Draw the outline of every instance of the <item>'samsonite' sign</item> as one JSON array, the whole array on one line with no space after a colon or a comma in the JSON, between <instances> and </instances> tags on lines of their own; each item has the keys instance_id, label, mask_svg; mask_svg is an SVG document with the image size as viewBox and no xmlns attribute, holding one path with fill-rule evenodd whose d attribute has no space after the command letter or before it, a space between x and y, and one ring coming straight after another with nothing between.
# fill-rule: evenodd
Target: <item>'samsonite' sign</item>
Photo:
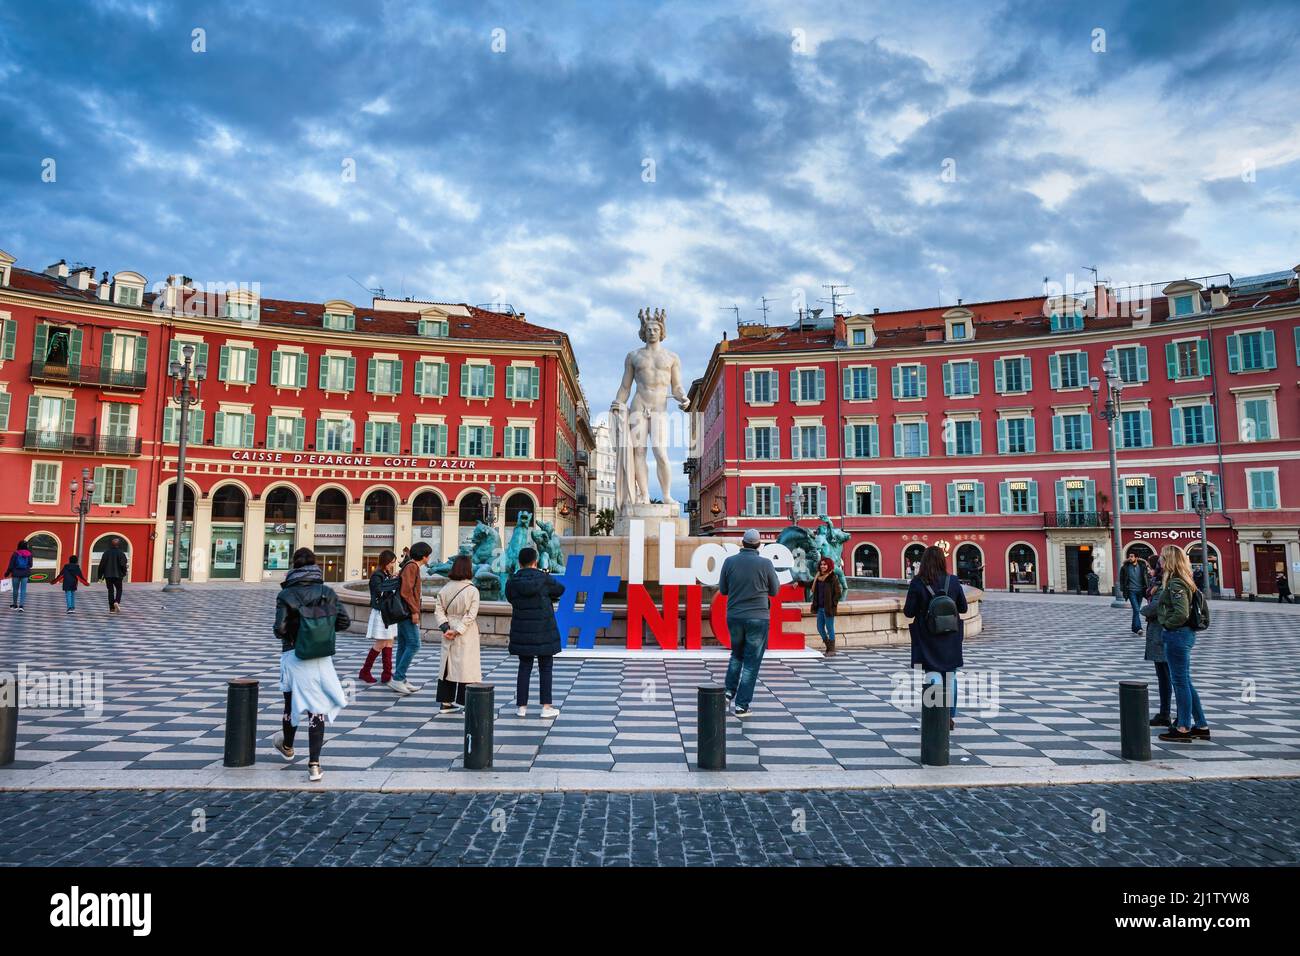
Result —
<instances>
[{"instance_id":1,"label":"'samsonite' sign","mask_svg":"<svg viewBox=\"0 0 1300 956\"><path fill-rule=\"evenodd\" d=\"M327 454L271 451L237 450L231 453L232 460L259 463L296 464L340 467L344 466L361 467L375 466L393 468L459 469L472 470L477 468L477 462L472 459L405 457L384 457L365 455Z\"/></svg>"}]
</instances>

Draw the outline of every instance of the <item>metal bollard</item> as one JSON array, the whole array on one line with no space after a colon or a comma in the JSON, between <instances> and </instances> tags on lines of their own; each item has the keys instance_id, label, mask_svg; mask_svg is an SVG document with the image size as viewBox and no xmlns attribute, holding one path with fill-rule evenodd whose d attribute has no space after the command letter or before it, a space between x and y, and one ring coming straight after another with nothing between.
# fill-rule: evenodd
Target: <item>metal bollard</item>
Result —
<instances>
[{"instance_id":1,"label":"metal bollard","mask_svg":"<svg viewBox=\"0 0 1300 956\"><path fill-rule=\"evenodd\" d=\"M952 702L947 699L948 675L944 674L939 684L924 684L922 688L921 715L921 764L927 766L948 766L950 761L950 742L949 723L951 716L950 709Z\"/></svg>"},{"instance_id":2,"label":"metal bollard","mask_svg":"<svg viewBox=\"0 0 1300 956\"><path fill-rule=\"evenodd\" d=\"M0 680L0 766L5 766L15 760L17 738L19 685L16 679Z\"/></svg>"},{"instance_id":3,"label":"metal bollard","mask_svg":"<svg viewBox=\"0 0 1300 956\"><path fill-rule=\"evenodd\" d=\"M1152 759L1148 690L1148 683L1141 681L1129 680L1119 682L1121 755L1125 760L1148 761Z\"/></svg>"},{"instance_id":4,"label":"metal bollard","mask_svg":"<svg viewBox=\"0 0 1300 956\"><path fill-rule=\"evenodd\" d=\"M697 764L699 770L726 770L726 702L724 688L716 685L699 685L697 693Z\"/></svg>"},{"instance_id":5,"label":"metal bollard","mask_svg":"<svg viewBox=\"0 0 1300 956\"><path fill-rule=\"evenodd\" d=\"M229 680L228 686L223 765L227 767L244 767L254 765L256 757L256 739L258 704L258 681L249 677Z\"/></svg>"},{"instance_id":6,"label":"metal bollard","mask_svg":"<svg viewBox=\"0 0 1300 956\"><path fill-rule=\"evenodd\" d=\"M466 770L481 770L491 768L493 763L494 693L494 686L486 683L472 683L466 689L466 696L464 738L464 765Z\"/></svg>"}]
</instances>

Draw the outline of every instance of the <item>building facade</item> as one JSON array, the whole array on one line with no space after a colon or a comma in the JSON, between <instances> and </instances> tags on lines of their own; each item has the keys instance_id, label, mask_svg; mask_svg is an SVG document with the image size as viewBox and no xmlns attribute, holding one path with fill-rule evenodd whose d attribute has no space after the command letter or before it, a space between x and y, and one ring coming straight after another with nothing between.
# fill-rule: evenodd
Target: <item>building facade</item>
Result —
<instances>
[{"instance_id":1,"label":"building facade","mask_svg":"<svg viewBox=\"0 0 1300 956\"><path fill-rule=\"evenodd\" d=\"M750 525L772 534L791 522L826 515L853 535L844 552L851 573L906 578L929 543L944 548L958 574L993 588L1082 590L1095 570L1103 591L1111 587L1111 509L1120 509L1122 550L1146 555L1171 541L1188 547L1199 563L1198 474L1206 474L1211 585L1221 594L1273 594L1279 573L1300 585L1300 400L1300 297L1296 270L1235 280L1230 275L1117 291L1100 286L1085 296L1042 297L806 321L782 329L750 325L717 345L696 394L698 454L686 464L699 495L692 505L701 534L736 534ZM1120 498L1113 501L1107 423L1097 413L1106 398L1089 387L1109 357L1123 386L1114 426Z\"/></svg>"},{"instance_id":2,"label":"building facade","mask_svg":"<svg viewBox=\"0 0 1300 956\"><path fill-rule=\"evenodd\" d=\"M360 577L372 568L380 551L426 540L439 558L449 555L489 516L503 532L525 510L569 535L576 532L590 433L578 420L584 406L574 355L565 334L529 323L524 315L459 304L376 298L367 308L342 300L313 303L263 298L248 290L207 292L178 274L152 290L138 273L107 275L57 264L40 273L21 269L0 253L0 320L4 324L0 369L0 476L8 490L0 523L9 538L31 540L40 569L56 569L75 546L76 522L68 482L85 474L96 482L83 545L93 563L111 534L127 541L134 580L164 580L169 570L181 422L169 367L186 358L206 372L187 420L188 448L182 504L181 571L190 580L279 578L296 547L312 546L329 580Z\"/></svg>"}]
</instances>

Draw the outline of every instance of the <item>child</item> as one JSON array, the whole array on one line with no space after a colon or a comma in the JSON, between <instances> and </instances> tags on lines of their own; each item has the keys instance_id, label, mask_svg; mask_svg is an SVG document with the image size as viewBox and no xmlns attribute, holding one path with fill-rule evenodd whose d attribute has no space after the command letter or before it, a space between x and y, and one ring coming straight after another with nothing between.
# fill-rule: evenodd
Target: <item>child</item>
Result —
<instances>
[{"instance_id":1,"label":"child","mask_svg":"<svg viewBox=\"0 0 1300 956\"><path fill-rule=\"evenodd\" d=\"M90 585L81 572L77 555L71 555L59 574L52 580L51 584L57 583L62 580L67 613L72 613L75 608L76 592L79 580L82 584Z\"/></svg>"}]
</instances>

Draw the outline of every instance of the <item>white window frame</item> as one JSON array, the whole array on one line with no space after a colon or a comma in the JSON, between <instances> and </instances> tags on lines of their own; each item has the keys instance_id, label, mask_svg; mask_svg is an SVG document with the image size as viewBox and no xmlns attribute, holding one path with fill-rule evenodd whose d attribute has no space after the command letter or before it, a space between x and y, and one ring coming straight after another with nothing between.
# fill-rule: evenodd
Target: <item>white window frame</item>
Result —
<instances>
[{"instance_id":1,"label":"white window frame","mask_svg":"<svg viewBox=\"0 0 1300 956\"><path fill-rule=\"evenodd\" d=\"M59 505L61 498L62 482L61 473L62 461L37 459L33 460L30 477L28 503L38 505ZM55 469L53 485L53 500L37 500L36 495L37 469L42 466L51 466Z\"/></svg>"},{"instance_id":2,"label":"white window frame","mask_svg":"<svg viewBox=\"0 0 1300 956\"><path fill-rule=\"evenodd\" d=\"M1247 509L1253 511L1275 511L1282 510L1280 476L1278 467L1268 467L1264 468L1245 468L1247 499ZM1254 502L1254 490L1253 477L1256 473L1272 475L1272 485L1275 504L1270 508L1256 508Z\"/></svg>"}]
</instances>

